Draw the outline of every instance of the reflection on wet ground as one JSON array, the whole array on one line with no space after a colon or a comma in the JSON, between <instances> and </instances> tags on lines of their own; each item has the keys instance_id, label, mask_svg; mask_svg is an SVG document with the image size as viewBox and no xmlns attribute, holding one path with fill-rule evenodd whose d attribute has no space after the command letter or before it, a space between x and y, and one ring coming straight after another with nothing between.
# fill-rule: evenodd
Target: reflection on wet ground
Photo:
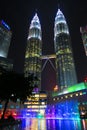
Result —
<instances>
[{"instance_id":1,"label":"reflection on wet ground","mask_svg":"<svg viewBox=\"0 0 87 130\"><path fill-rule=\"evenodd\" d=\"M4 128L0 128L0 130L87 130L87 119L79 120L81 119L76 119L76 120L74 119L70 120L69 118L69 120L67 119L63 120L65 119L60 120L62 119L50 119L40 118L42 119L34 118L24 118L22 119L22 123L21 125L9 126Z\"/></svg>"}]
</instances>

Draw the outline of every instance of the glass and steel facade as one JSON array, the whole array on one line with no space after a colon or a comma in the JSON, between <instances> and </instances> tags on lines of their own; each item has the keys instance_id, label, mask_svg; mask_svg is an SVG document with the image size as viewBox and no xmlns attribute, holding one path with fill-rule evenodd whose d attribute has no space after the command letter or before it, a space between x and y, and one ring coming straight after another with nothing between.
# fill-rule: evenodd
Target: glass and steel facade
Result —
<instances>
[{"instance_id":1,"label":"glass and steel facade","mask_svg":"<svg viewBox=\"0 0 87 130\"><path fill-rule=\"evenodd\" d=\"M56 57L56 61L57 77L57 82L60 90L61 90L77 83L77 79L76 74L74 62L72 49L71 45L71 41L68 27L66 20L63 14L59 8L58 10L55 18L54 29L54 42Z\"/></svg>"},{"instance_id":2,"label":"glass and steel facade","mask_svg":"<svg viewBox=\"0 0 87 130\"><path fill-rule=\"evenodd\" d=\"M80 27L80 30L82 37L83 44L86 56L87 56L87 25L84 27Z\"/></svg>"},{"instance_id":3,"label":"glass and steel facade","mask_svg":"<svg viewBox=\"0 0 87 130\"><path fill-rule=\"evenodd\" d=\"M0 57L2 57L7 58L10 44L12 35L12 33L9 26L2 20L0 22Z\"/></svg>"},{"instance_id":4,"label":"glass and steel facade","mask_svg":"<svg viewBox=\"0 0 87 130\"><path fill-rule=\"evenodd\" d=\"M41 27L39 19L37 15L37 13L36 13L32 20L29 28L29 32L27 40L26 52L25 53L25 59L24 70L25 76L28 76L29 73L33 73L39 80L37 83L37 85L40 89L41 83L41 63L42 47L42 36Z\"/></svg>"},{"instance_id":5,"label":"glass and steel facade","mask_svg":"<svg viewBox=\"0 0 87 130\"><path fill-rule=\"evenodd\" d=\"M7 71L12 71L13 69L13 60L7 58L1 57L0 58L0 68L2 68Z\"/></svg>"}]
</instances>

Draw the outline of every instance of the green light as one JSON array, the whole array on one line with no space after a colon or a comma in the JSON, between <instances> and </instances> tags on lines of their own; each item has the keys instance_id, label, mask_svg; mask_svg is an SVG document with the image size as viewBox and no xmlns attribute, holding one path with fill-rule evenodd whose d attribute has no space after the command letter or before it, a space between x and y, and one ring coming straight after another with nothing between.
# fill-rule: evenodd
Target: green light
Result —
<instances>
[{"instance_id":1,"label":"green light","mask_svg":"<svg viewBox=\"0 0 87 130\"><path fill-rule=\"evenodd\" d=\"M79 83L81 84L77 84L68 88L67 89L68 93L73 92L79 91L87 88L87 84L83 83Z\"/></svg>"},{"instance_id":2,"label":"green light","mask_svg":"<svg viewBox=\"0 0 87 130\"><path fill-rule=\"evenodd\" d=\"M64 90L60 92L55 92L57 93L53 92L52 95L54 97L60 95L74 92L79 91L85 89L87 89L87 82L81 82L83 83L76 84L67 88L64 89Z\"/></svg>"}]
</instances>

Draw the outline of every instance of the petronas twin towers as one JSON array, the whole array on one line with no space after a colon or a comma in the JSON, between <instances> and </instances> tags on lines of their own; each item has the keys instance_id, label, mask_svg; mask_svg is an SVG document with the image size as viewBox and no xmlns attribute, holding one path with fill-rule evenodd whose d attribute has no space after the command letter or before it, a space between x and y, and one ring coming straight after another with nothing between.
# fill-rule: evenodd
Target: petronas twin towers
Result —
<instances>
[{"instance_id":1,"label":"petronas twin towers","mask_svg":"<svg viewBox=\"0 0 87 130\"><path fill-rule=\"evenodd\" d=\"M68 26L65 18L63 14L59 8L58 10L55 18L54 27L54 43L56 58L55 57L56 67L57 83L59 87L60 91L61 90L67 87L68 87L77 83L77 79L76 74L74 62L72 49L71 44L70 36ZM29 28L29 32L27 40L27 44L26 48L25 59L24 70L25 76L28 76L29 73L33 73L39 78L39 82L37 84L40 90L41 90L41 74L42 58L42 36L41 25L38 17L36 13L32 20ZM49 78L48 76L47 78Z\"/></svg>"}]
</instances>

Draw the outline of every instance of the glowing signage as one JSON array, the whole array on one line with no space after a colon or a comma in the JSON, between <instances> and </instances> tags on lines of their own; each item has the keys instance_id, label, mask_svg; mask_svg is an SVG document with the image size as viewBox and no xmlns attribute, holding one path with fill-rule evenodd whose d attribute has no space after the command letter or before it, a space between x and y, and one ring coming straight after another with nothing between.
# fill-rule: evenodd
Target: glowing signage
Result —
<instances>
[{"instance_id":1,"label":"glowing signage","mask_svg":"<svg viewBox=\"0 0 87 130\"><path fill-rule=\"evenodd\" d=\"M10 28L2 19L1 23L6 29L10 30Z\"/></svg>"}]
</instances>

